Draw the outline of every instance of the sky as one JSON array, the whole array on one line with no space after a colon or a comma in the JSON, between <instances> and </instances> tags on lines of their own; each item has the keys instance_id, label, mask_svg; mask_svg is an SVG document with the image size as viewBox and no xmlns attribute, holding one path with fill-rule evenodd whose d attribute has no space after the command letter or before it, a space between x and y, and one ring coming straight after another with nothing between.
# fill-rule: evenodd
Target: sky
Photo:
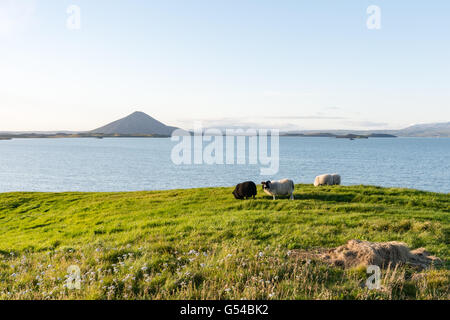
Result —
<instances>
[{"instance_id":1,"label":"sky","mask_svg":"<svg viewBox=\"0 0 450 320\"><path fill-rule=\"evenodd\" d=\"M167 124L189 129L198 120L206 126L249 126L295 130L322 129L363 129L374 130L402 128L412 124L450 121L450 0L415 1L403 0L314 0L159 0L0 0L0 131L91 130L136 111L142 111ZM371 6L377 6L379 15L367 9Z\"/></svg>"}]
</instances>

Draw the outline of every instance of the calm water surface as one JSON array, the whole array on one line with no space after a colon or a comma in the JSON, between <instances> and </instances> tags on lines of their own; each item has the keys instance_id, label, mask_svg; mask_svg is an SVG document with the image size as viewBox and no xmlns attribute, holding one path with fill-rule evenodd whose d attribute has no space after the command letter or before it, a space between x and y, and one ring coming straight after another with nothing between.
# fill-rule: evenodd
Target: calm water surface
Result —
<instances>
[{"instance_id":1,"label":"calm water surface","mask_svg":"<svg viewBox=\"0 0 450 320\"><path fill-rule=\"evenodd\" d=\"M280 170L276 176L260 176L260 165L188 165L178 166L173 164L170 157L172 148L176 143L168 139L117 138L113 139L16 139L8 141L0 141L0 192L19 191L119 191L152 190L216 186L231 186L241 181L252 180L258 183L264 180L284 178L291 178L297 183L312 183L316 175L324 173L341 173L343 185L367 184L389 187L403 187L449 193L450 189L450 138L391 138L355 140L328 138L314 138L280 137Z\"/></svg>"}]
</instances>

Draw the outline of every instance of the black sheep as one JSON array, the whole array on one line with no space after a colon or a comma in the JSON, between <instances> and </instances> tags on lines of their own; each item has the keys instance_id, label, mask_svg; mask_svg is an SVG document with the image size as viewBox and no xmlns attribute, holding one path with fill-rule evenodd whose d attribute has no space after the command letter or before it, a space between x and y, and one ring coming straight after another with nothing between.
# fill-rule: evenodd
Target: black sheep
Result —
<instances>
[{"instance_id":1,"label":"black sheep","mask_svg":"<svg viewBox=\"0 0 450 320\"><path fill-rule=\"evenodd\" d=\"M254 199L257 193L257 188L255 183L251 181L246 181L248 182L239 183L236 187L232 194L233 194L236 199L240 199L241 200L245 198L246 199L253 197L253 199Z\"/></svg>"}]
</instances>

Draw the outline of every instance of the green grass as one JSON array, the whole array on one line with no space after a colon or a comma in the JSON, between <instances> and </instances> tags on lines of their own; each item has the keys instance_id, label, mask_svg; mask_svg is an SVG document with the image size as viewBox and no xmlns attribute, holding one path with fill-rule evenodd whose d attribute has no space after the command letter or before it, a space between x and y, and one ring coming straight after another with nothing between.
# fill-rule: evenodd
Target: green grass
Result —
<instances>
[{"instance_id":1,"label":"green grass","mask_svg":"<svg viewBox=\"0 0 450 320\"><path fill-rule=\"evenodd\" d=\"M150 192L116 193L18 193L0 194L0 299L282 299L449 299L450 269L449 263L450 195L403 189L388 189L370 186L334 187L315 188L309 185L296 185L295 202L284 198L273 201L260 190L256 200L239 201L234 199L229 188L215 188ZM378 241L403 241L413 248L423 247L445 261L443 266L422 272L406 267L383 271L383 285L381 290L369 290L363 287L367 277L364 268L345 270L316 261L295 260L288 254L294 249L330 248L341 245L351 239ZM82 290L70 290L64 287L67 268L72 265L80 266L82 274Z\"/></svg>"}]
</instances>

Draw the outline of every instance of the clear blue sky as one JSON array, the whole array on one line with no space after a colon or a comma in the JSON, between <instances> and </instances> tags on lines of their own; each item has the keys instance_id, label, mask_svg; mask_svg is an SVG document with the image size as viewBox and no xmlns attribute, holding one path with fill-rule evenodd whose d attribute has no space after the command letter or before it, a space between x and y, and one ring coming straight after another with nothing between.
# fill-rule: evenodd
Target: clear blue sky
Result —
<instances>
[{"instance_id":1,"label":"clear blue sky","mask_svg":"<svg viewBox=\"0 0 450 320\"><path fill-rule=\"evenodd\" d=\"M168 124L191 128L193 120L202 120L207 125L255 125L296 129L323 129L356 128L378 129L403 127L413 123L450 121L450 0L417 1L401 0L318 0L312 1L290 0L159 0L68 0L0 0L0 130L85 130L92 129L137 110L143 111ZM73 4L81 8L81 30L71 30L66 27L67 7ZM369 30L365 24L369 16L366 11L371 4L381 8L381 30Z\"/></svg>"}]
</instances>

